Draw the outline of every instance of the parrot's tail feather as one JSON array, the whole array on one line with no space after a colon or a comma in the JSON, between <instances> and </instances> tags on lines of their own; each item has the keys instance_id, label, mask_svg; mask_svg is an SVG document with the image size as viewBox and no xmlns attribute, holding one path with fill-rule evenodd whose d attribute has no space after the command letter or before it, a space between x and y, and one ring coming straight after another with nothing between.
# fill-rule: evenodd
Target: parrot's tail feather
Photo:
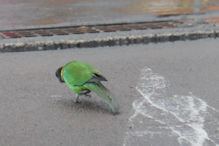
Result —
<instances>
[{"instance_id":1,"label":"parrot's tail feather","mask_svg":"<svg viewBox=\"0 0 219 146\"><path fill-rule=\"evenodd\" d=\"M84 86L87 86L85 87L94 92L104 100L111 108L114 114L118 113L119 112L119 108L120 108L119 104L116 99L112 94L102 83L98 82L94 83L88 83Z\"/></svg>"}]
</instances>

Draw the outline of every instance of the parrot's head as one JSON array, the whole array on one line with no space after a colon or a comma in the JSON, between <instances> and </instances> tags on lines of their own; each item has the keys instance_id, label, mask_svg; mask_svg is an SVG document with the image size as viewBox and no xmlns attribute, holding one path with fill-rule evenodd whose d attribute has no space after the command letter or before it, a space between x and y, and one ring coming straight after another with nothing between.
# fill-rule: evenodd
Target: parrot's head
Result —
<instances>
[{"instance_id":1,"label":"parrot's head","mask_svg":"<svg viewBox=\"0 0 219 146\"><path fill-rule=\"evenodd\" d=\"M61 76L61 72L63 67L59 67L61 68L58 68L56 72L56 76L59 80L59 81L63 83L64 81Z\"/></svg>"}]
</instances>

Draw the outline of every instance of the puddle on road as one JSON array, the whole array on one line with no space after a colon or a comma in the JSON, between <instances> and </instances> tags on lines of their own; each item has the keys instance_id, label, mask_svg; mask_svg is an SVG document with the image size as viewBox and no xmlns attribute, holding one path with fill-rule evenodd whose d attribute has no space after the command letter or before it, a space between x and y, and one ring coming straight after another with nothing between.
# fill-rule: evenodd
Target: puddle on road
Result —
<instances>
[{"instance_id":1,"label":"puddle on road","mask_svg":"<svg viewBox=\"0 0 219 146\"><path fill-rule=\"evenodd\" d=\"M14 1L8 0L0 0L0 26L7 26L40 25L53 24L82 22L84 23L92 21L98 21L99 23L108 21L109 20L124 20L123 18L129 19L140 16L145 21L150 21L158 16L172 16L188 14L214 12L219 10L219 0L134 0L108 0L107 2L102 0L62 0L64 1L56 0L40 0L36 1L32 0L18 0ZM212 24L216 21L211 21Z\"/></svg>"},{"instance_id":2,"label":"puddle on road","mask_svg":"<svg viewBox=\"0 0 219 146\"><path fill-rule=\"evenodd\" d=\"M134 113L129 119L129 129L126 134L123 146L142 145L169 145L192 146L219 146L219 133L214 131L219 126L219 120L213 115L217 115L219 112L218 110L210 106L203 100L190 93L187 95L177 95L177 94L170 96L167 95L167 88L168 84L164 77L160 75L155 73L149 68L145 67L142 71L140 80L136 88L142 97L138 99L133 102L133 107Z\"/></svg>"}]
</instances>

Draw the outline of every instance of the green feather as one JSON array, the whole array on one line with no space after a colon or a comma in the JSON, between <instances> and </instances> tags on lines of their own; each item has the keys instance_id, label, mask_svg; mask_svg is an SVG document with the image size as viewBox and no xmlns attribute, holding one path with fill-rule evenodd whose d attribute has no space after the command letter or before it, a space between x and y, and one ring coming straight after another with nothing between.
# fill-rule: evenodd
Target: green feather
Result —
<instances>
[{"instance_id":1,"label":"green feather","mask_svg":"<svg viewBox=\"0 0 219 146\"><path fill-rule=\"evenodd\" d=\"M117 113L119 110L119 105L117 101L110 91L105 87L104 86L100 81L106 81L106 78L96 69L87 63L74 61L75 62L70 62L63 66L61 72L61 77L65 82L68 86L68 87L72 89L77 96L85 90L89 90L94 92L104 100L111 108L114 113Z\"/></svg>"},{"instance_id":2,"label":"green feather","mask_svg":"<svg viewBox=\"0 0 219 146\"><path fill-rule=\"evenodd\" d=\"M94 72L95 73L100 74L100 72L87 63L79 62L73 61L75 62L70 62L66 64L63 68L63 74L62 72L63 79L69 83L69 84L77 86L75 85L82 85L92 78Z\"/></svg>"},{"instance_id":3,"label":"green feather","mask_svg":"<svg viewBox=\"0 0 219 146\"><path fill-rule=\"evenodd\" d=\"M113 112L114 113L118 113L119 109L120 108L118 103L116 99L109 90L105 87L104 86L102 83L98 82L94 83L86 83L84 86L90 90L94 92L104 100L111 108Z\"/></svg>"}]
</instances>

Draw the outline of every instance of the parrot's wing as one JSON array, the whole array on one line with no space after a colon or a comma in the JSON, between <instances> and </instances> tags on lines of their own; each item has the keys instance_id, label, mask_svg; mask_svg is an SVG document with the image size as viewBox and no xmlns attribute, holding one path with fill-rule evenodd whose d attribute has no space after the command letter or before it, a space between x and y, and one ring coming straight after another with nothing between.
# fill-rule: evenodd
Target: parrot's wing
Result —
<instances>
[{"instance_id":1,"label":"parrot's wing","mask_svg":"<svg viewBox=\"0 0 219 146\"><path fill-rule=\"evenodd\" d=\"M71 62L67 64L64 67L63 73L63 77L66 83L76 86L80 86L88 82L105 81L107 81L105 77L96 69L90 65L86 63L80 62Z\"/></svg>"},{"instance_id":2,"label":"parrot's wing","mask_svg":"<svg viewBox=\"0 0 219 146\"><path fill-rule=\"evenodd\" d=\"M91 79L86 82L87 83L89 83L101 81L107 81L107 79L102 75L97 73L93 73L93 75Z\"/></svg>"},{"instance_id":3,"label":"parrot's wing","mask_svg":"<svg viewBox=\"0 0 219 146\"><path fill-rule=\"evenodd\" d=\"M92 73L92 77L88 82L104 81L107 81L107 79L102 75L100 71L96 69L92 66L88 64L85 63L86 66L88 70Z\"/></svg>"},{"instance_id":4,"label":"parrot's wing","mask_svg":"<svg viewBox=\"0 0 219 146\"><path fill-rule=\"evenodd\" d=\"M71 85L78 86L82 85L92 78L92 73L84 66L85 65L77 62L71 62L69 63L64 66L63 73L63 77L66 83L70 84Z\"/></svg>"},{"instance_id":5,"label":"parrot's wing","mask_svg":"<svg viewBox=\"0 0 219 146\"><path fill-rule=\"evenodd\" d=\"M94 92L104 100L111 108L114 114L115 114L119 113L119 109L120 107L118 102L112 93L100 82L95 82L97 83L86 83L84 86L90 90Z\"/></svg>"}]
</instances>

